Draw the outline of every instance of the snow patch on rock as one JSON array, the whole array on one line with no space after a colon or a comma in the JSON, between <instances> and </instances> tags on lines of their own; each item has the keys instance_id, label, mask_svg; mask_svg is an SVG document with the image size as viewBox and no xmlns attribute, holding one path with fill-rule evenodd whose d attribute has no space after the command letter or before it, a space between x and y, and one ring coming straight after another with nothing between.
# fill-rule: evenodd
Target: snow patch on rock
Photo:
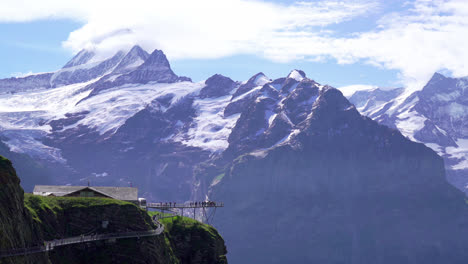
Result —
<instances>
[{"instance_id":1,"label":"snow patch on rock","mask_svg":"<svg viewBox=\"0 0 468 264\"><path fill-rule=\"evenodd\" d=\"M230 103L231 95L215 98L197 99L194 101L194 105L197 110L197 115L194 119L194 126L190 128L186 134L174 137L174 141L179 141L184 144L190 146L199 147L214 152L219 152L224 150L229 146L228 138L240 115L240 113L224 117L224 110L229 103Z\"/></svg>"}]
</instances>

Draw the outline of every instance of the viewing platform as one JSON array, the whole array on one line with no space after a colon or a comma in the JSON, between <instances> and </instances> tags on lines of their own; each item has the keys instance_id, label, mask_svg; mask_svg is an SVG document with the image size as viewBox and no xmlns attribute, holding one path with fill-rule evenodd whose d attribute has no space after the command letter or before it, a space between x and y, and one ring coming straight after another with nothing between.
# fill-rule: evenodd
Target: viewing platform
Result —
<instances>
[{"instance_id":1,"label":"viewing platform","mask_svg":"<svg viewBox=\"0 0 468 264\"><path fill-rule=\"evenodd\" d=\"M180 203L165 202L155 203L147 203L145 207L150 208L164 210L169 210L174 208L179 209L183 209L187 208L191 209L196 208L211 208L224 207L224 203L220 202L216 202L209 201L205 202L200 202Z\"/></svg>"},{"instance_id":2,"label":"viewing platform","mask_svg":"<svg viewBox=\"0 0 468 264\"><path fill-rule=\"evenodd\" d=\"M208 201L201 202L189 202L181 203L169 202L149 203L145 204L147 209L153 209L160 210L163 214L157 218L168 218L178 216L186 216L191 217L200 221L204 223L209 223L213 218L217 208L220 207L224 207L224 203L220 202Z\"/></svg>"}]
</instances>

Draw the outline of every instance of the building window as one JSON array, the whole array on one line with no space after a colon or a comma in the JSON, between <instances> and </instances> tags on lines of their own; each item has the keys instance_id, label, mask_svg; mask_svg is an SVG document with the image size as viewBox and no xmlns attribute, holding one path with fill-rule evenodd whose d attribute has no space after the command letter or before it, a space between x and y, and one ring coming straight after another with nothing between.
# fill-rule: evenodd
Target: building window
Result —
<instances>
[{"instance_id":1,"label":"building window","mask_svg":"<svg viewBox=\"0 0 468 264\"><path fill-rule=\"evenodd\" d=\"M88 191L81 191L80 194L81 197L94 197L94 192Z\"/></svg>"}]
</instances>

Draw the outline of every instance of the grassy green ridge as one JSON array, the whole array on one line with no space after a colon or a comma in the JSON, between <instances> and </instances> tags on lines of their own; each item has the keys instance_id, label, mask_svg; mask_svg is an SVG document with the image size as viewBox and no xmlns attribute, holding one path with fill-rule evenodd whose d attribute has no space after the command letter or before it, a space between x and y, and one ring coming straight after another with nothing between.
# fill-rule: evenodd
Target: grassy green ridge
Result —
<instances>
[{"instance_id":1,"label":"grassy green ridge","mask_svg":"<svg viewBox=\"0 0 468 264\"><path fill-rule=\"evenodd\" d=\"M29 194L25 194L24 205L28 209L34 220L41 225L46 239L55 239L80 235L96 229L94 232L104 233L151 230L155 227L151 219L146 213L133 203L106 198L88 197L46 197ZM109 221L109 227L105 229L100 227L102 221Z\"/></svg>"},{"instance_id":2,"label":"grassy green ridge","mask_svg":"<svg viewBox=\"0 0 468 264\"><path fill-rule=\"evenodd\" d=\"M45 240L50 240L76 236L93 233L110 233L132 231L154 230L155 226L147 212L132 203L113 199L92 197L48 197L26 194L24 202L25 206L33 217L34 221L40 226ZM52 263L65 263L69 264L90 263L178 263L172 249L163 236L121 239L109 244L109 241L97 241L92 243L71 245L58 248L48 254ZM102 224L104 220L109 222L108 228L103 228Z\"/></svg>"},{"instance_id":3,"label":"grassy green ridge","mask_svg":"<svg viewBox=\"0 0 468 264\"><path fill-rule=\"evenodd\" d=\"M41 212L46 211L50 211L55 215L71 208L84 208L96 206L119 205L134 205L128 202L112 199L103 198L81 197L51 197L34 195L29 193L24 193L24 204L31 214L36 221L41 222L41 220L38 215Z\"/></svg>"},{"instance_id":4,"label":"grassy green ridge","mask_svg":"<svg viewBox=\"0 0 468 264\"><path fill-rule=\"evenodd\" d=\"M213 227L185 217L173 217L159 220L165 225L165 231L161 236L142 238L138 240L132 239L123 239L110 246L102 242L95 242L89 249L78 245L62 247L50 253L52 263L86 263L98 261L100 263L159 263L181 264L186 263L204 263L223 264L227 263L226 256L226 250L223 239ZM36 223L41 227L45 240L55 239L79 235L93 229L100 221L105 219L109 221L109 228L97 230L98 233L119 232L126 230L147 230L155 227L151 219L155 215L163 214L156 211L146 211L131 203L112 199L92 197L48 197L25 194L24 204ZM127 258L115 259L115 255L127 256Z\"/></svg>"},{"instance_id":5,"label":"grassy green ridge","mask_svg":"<svg viewBox=\"0 0 468 264\"><path fill-rule=\"evenodd\" d=\"M173 218L166 218L161 220L165 227L165 233L178 259L183 263L204 263L227 264L227 260L226 255L227 251L222 238L217 231L213 227L190 218L177 216Z\"/></svg>"}]
</instances>

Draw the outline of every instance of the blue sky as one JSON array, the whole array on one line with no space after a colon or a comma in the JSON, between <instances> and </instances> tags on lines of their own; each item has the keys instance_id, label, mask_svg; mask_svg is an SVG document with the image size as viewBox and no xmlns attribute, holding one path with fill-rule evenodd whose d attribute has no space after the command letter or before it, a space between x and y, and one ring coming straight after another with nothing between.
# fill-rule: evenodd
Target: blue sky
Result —
<instances>
[{"instance_id":1,"label":"blue sky","mask_svg":"<svg viewBox=\"0 0 468 264\"><path fill-rule=\"evenodd\" d=\"M0 77L4 78L29 73L53 71L59 69L81 48L95 49L105 57L120 49L125 49L136 43L149 51L155 48L162 49L168 56L174 71L179 75L189 76L196 81L204 80L217 72L237 80L245 80L261 70L271 78L284 77L291 69L303 69L311 79L337 87L358 84L392 87L406 85L422 85L436 70L459 76L468 75L468 70L465 64L468 54L459 48L467 43L467 26L459 21L467 15L468 5L461 0L433 1L420 0L410 1L374 1L362 0L340 1L323 0L299 2L291 1L255 1L235 0L219 1L181 2L173 6L165 2L138 0L130 6L127 1L112 1L112 7L104 3L100 6L89 0L75 1L44 0L41 6L33 1L26 5L14 2L0 4L0 33L3 37L0 41ZM138 6L151 4L146 12ZM9 10L2 12L2 5L9 5ZM187 10L179 9L181 3L185 4ZM443 56L433 56L443 49Z\"/></svg>"},{"instance_id":2,"label":"blue sky","mask_svg":"<svg viewBox=\"0 0 468 264\"><path fill-rule=\"evenodd\" d=\"M195 82L206 79L217 72L237 80L245 80L261 71L271 78L285 77L293 69L303 69L310 78L322 83L337 86L341 86L358 83L363 84L391 86L398 85L396 71L368 65L361 63L340 65L333 61L321 62L314 62L301 60L290 62L273 62L260 56L250 55L234 55L216 59L178 59L170 61L172 68L177 74L191 77ZM0 34L10 37L0 40L0 56L5 63L0 64L0 77L5 78L30 73L54 71L62 67L74 55L72 51L63 47L62 42L66 40L71 32L82 27L81 23L65 19L52 19L29 22L15 23L0 23Z\"/></svg>"},{"instance_id":3,"label":"blue sky","mask_svg":"<svg viewBox=\"0 0 468 264\"><path fill-rule=\"evenodd\" d=\"M360 63L349 65L340 65L332 61L324 62L297 61L285 63L274 62L251 55L238 55L219 59L205 60L194 59L188 60L176 60L171 63L173 70L180 75L190 76L195 80L202 80L207 78L215 73L219 73L236 80L246 80L258 72L262 72L272 79L286 76L293 69L300 69L304 71L308 77L322 84L327 84L338 87L355 84L362 84L394 87L399 85L396 71L392 70L388 70Z\"/></svg>"},{"instance_id":4,"label":"blue sky","mask_svg":"<svg viewBox=\"0 0 468 264\"><path fill-rule=\"evenodd\" d=\"M53 71L61 68L72 55L72 51L65 49L62 45L62 41L66 40L70 32L79 28L81 24L71 20L61 19L54 19L50 20L45 20L29 22L11 23L0 23L0 34L7 37L0 38L0 58L2 58L2 63L0 63L0 77L6 78L23 73L34 72L42 72Z\"/></svg>"}]
</instances>

